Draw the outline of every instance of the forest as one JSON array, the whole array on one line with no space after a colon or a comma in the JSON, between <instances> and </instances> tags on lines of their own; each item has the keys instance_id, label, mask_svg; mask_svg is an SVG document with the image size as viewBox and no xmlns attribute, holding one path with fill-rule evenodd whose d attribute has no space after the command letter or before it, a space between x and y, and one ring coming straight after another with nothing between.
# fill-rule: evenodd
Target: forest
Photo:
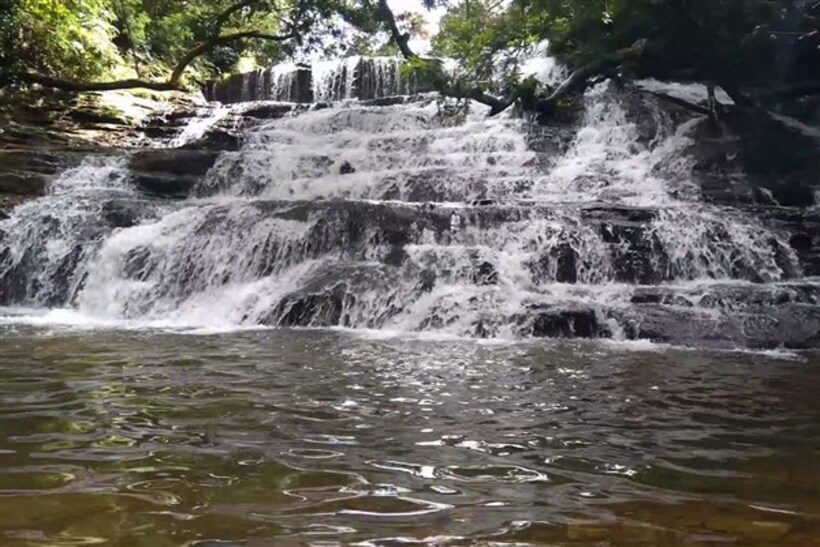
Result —
<instances>
[{"instance_id":1,"label":"forest","mask_svg":"<svg viewBox=\"0 0 820 547\"><path fill-rule=\"evenodd\" d=\"M576 93L597 77L652 77L663 80L698 82L725 90L737 107L778 111L807 122L817 122L820 90L820 2L809 0L521 0L502 2L496 0L428 1L428 8L446 8L429 56L420 56L408 46L411 37L426 31L418 14L394 12L385 0L165 0L3 0L0 15L0 84L12 90L34 85L76 91L136 88L159 90L195 89L207 80L308 55L400 54L410 61L407 69L425 72L443 95L485 102L498 112L517 102L526 109L549 114L563 97ZM550 41L550 52L575 71L558 89L544 89L517 76L514 52L545 39ZM457 74L442 74L437 57L455 58L460 68ZM716 116L719 106L712 100L708 109Z\"/></svg>"}]
</instances>

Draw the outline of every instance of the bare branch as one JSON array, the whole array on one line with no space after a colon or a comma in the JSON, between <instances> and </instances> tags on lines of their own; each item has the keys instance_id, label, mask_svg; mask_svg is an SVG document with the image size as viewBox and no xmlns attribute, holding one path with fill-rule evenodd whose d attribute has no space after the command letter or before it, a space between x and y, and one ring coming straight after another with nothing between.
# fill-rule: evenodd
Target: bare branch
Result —
<instances>
[{"instance_id":1,"label":"bare branch","mask_svg":"<svg viewBox=\"0 0 820 547\"><path fill-rule=\"evenodd\" d=\"M648 43L645 39L637 40L632 46L617 51L611 54L605 56L574 71L546 100L551 103L584 85L589 78L603 72L608 69L621 64L626 61L640 58L646 50Z\"/></svg>"},{"instance_id":2,"label":"bare branch","mask_svg":"<svg viewBox=\"0 0 820 547\"><path fill-rule=\"evenodd\" d=\"M194 47L189 50L182 56L173 70L169 80L174 85L178 84L186 68L197 58L207 53L218 45L223 45L238 40L252 38L276 41L284 41L293 38L297 35L293 32L282 35L273 35L251 30L215 37Z\"/></svg>"},{"instance_id":3,"label":"bare branch","mask_svg":"<svg viewBox=\"0 0 820 547\"><path fill-rule=\"evenodd\" d=\"M223 27L226 24L233 14L247 7L249 7L258 2L258 0L244 0L232 5L220 14L217 17L212 28L212 38L219 36Z\"/></svg>"},{"instance_id":4,"label":"bare branch","mask_svg":"<svg viewBox=\"0 0 820 547\"><path fill-rule=\"evenodd\" d=\"M395 16L387 3L387 0L378 0L379 11L382 17L388 25L392 37L404 57L409 60L418 57L409 46L409 34L401 32L397 24Z\"/></svg>"},{"instance_id":5,"label":"bare branch","mask_svg":"<svg viewBox=\"0 0 820 547\"><path fill-rule=\"evenodd\" d=\"M171 82L158 82L135 79L120 80L105 82L79 82L55 78L32 72L24 72L17 75L22 82L38 84L47 87L69 91L81 92L96 91L104 91L126 89L148 89L156 91L179 91L184 89Z\"/></svg>"}]
</instances>

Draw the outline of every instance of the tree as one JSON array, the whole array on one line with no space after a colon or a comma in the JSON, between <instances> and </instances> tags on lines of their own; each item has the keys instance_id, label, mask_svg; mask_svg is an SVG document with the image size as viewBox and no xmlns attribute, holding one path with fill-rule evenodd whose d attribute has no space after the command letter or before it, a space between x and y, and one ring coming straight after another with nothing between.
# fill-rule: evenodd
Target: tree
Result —
<instances>
[{"instance_id":1,"label":"tree","mask_svg":"<svg viewBox=\"0 0 820 547\"><path fill-rule=\"evenodd\" d=\"M469 82L469 91L477 96L491 89L504 95L487 102L494 108L519 101L528 109L548 114L562 97L583 90L591 78L616 72L623 77L638 76L703 82L712 90L718 85L723 87L740 107L794 109L805 103L804 111L812 108L806 98L820 93L820 2L812 0L515 0L503 6L488 0L463 0L444 17L436 45L439 52L457 57L469 74L460 80ZM522 47L545 38L549 38L551 52L576 71L556 90L542 89L534 95L532 82L521 82L510 91L494 88L491 75L495 55L500 51ZM390 17L382 1L386 21ZM414 58L404 47L405 57ZM443 84L444 92L453 91ZM394 33L398 44L402 38Z\"/></svg>"},{"instance_id":2,"label":"tree","mask_svg":"<svg viewBox=\"0 0 820 547\"><path fill-rule=\"evenodd\" d=\"M315 22L343 9L332 0L301 0L281 4L274 0L176 0L165 2L142 0L17 0L21 4L14 14L12 26L20 29L14 51L20 59L13 76L19 81L74 91L91 91L136 88L144 88L161 91L183 89L186 70L197 60L207 55L224 56L226 48L254 41L280 44L304 39ZM119 52L129 52L136 60L141 50L151 52L169 63L168 75L162 80L140 78L139 62L135 62L137 77L99 81L100 77L110 73L113 66L122 63ZM3 36L11 36L7 29Z\"/></svg>"},{"instance_id":3,"label":"tree","mask_svg":"<svg viewBox=\"0 0 820 547\"><path fill-rule=\"evenodd\" d=\"M16 53L18 50L18 36L14 29L18 13L19 5L17 0L0 0L0 89L13 81L14 77L18 70L18 57Z\"/></svg>"}]
</instances>

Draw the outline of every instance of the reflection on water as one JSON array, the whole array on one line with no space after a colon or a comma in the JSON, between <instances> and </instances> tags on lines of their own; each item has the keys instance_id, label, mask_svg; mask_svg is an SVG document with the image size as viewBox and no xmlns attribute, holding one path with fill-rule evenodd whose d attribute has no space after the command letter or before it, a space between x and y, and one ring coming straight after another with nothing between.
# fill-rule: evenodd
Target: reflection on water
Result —
<instances>
[{"instance_id":1,"label":"reflection on water","mask_svg":"<svg viewBox=\"0 0 820 547\"><path fill-rule=\"evenodd\" d=\"M372 545L421 542L444 545L477 543L522 544L707 544L812 545L820 535L820 359L686 351L637 351L590 344L485 346L469 341L368 340L337 332L271 331L205 336L136 332L50 332L5 326L0 335L0 535L2 545L72 545L102 542L119 545L270 545L339 542Z\"/></svg>"}]
</instances>

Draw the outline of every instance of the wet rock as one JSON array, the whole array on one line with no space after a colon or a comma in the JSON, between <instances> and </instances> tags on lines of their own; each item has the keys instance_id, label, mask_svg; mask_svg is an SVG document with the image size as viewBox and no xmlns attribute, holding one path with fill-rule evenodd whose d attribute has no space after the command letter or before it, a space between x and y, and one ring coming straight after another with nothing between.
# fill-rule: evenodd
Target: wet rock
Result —
<instances>
[{"instance_id":1,"label":"wet rock","mask_svg":"<svg viewBox=\"0 0 820 547\"><path fill-rule=\"evenodd\" d=\"M335 326L341 324L342 314L346 297L353 299L352 295L347 295L344 284L340 284L320 294L290 295L281 301L275 314L279 316L276 324L283 326Z\"/></svg>"},{"instance_id":2,"label":"wet rock","mask_svg":"<svg viewBox=\"0 0 820 547\"><path fill-rule=\"evenodd\" d=\"M233 132L218 128L214 128L206 132L204 136L191 142L187 143L180 148L184 150L230 151L235 151L240 149L240 137Z\"/></svg>"},{"instance_id":3,"label":"wet rock","mask_svg":"<svg viewBox=\"0 0 820 547\"><path fill-rule=\"evenodd\" d=\"M402 104L406 103L408 100L408 98L404 96L390 96L388 97L382 97L362 100L361 103L364 106L390 106Z\"/></svg>"},{"instance_id":4,"label":"wet rock","mask_svg":"<svg viewBox=\"0 0 820 547\"><path fill-rule=\"evenodd\" d=\"M137 225L141 215L138 209L139 204L131 201L119 200L113 200L103 203L101 212L103 220L113 228L125 228Z\"/></svg>"},{"instance_id":5,"label":"wet rock","mask_svg":"<svg viewBox=\"0 0 820 547\"><path fill-rule=\"evenodd\" d=\"M187 196L191 190L213 165L218 154L213 151L176 149L166 150L148 150L135 153L131 158L129 166L132 173L131 181L140 188L147 192L158 196L180 198Z\"/></svg>"},{"instance_id":6,"label":"wet rock","mask_svg":"<svg viewBox=\"0 0 820 547\"><path fill-rule=\"evenodd\" d=\"M820 348L820 306L789 303L775 306L748 307L741 313L722 307L718 313L696 307L690 308L653 304L640 305L625 313L630 317L623 320L628 337L686 346L724 348L747 347L763 349L782 347L794 349Z\"/></svg>"},{"instance_id":7,"label":"wet rock","mask_svg":"<svg viewBox=\"0 0 820 547\"><path fill-rule=\"evenodd\" d=\"M251 118L260 119L279 119L294 111L294 105L288 104L263 104L243 111L243 115Z\"/></svg>"},{"instance_id":8,"label":"wet rock","mask_svg":"<svg viewBox=\"0 0 820 547\"><path fill-rule=\"evenodd\" d=\"M0 211L8 210L28 199L45 194L48 182L53 175L74 162L66 154L60 155L36 150L22 149L0 150Z\"/></svg>"},{"instance_id":9,"label":"wet rock","mask_svg":"<svg viewBox=\"0 0 820 547\"><path fill-rule=\"evenodd\" d=\"M13 194L21 196L39 196L44 194L47 185L48 177L38 173L24 172L12 172L10 173L0 173L0 194Z\"/></svg>"},{"instance_id":10,"label":"wet rock","mask_svg":"<svg viewBox=\"0 0 820 547\"><path fill-rule=\"evenodd\" d=\"M339 169L339 174L344 175L351 174L356 172L356 170L348 161L344 161L346 162L343 162Z\"/></svg>"},{"instance_id":11,"label":"wet rock","mask_svg":"<svg viewBox=\"0 0 820 547\"><path fill-rule=\"evenodd\" d=\"M472 276L472 282L478 286L494 285L498 283L499 275L494 265L488 261L484 261L479 264Z\"/></svg>"},{"instance_id":12,"label":"wet rock","mask_svg":"<svg viewBox=\"0 0 820 547\"><path fill-rule=\"evenodd\" d=\"M484 198L480 199L472 200L471 205L474 206L486 206L493 205L495 200Z\"/></svg>"},{"instance_id":13,"label":"wet rock","mask_svg":"<svg viewBox=\"0 0 820 547\"><path fill-rule=\"evenodd\" d=\"M391 269L380 266L349 263L340 263L327 266L306 279L303 287L285 296L263 320L262 323L283 326L351 326L353 319L349 315L354 309L358 296L375 287L385 287L396 283L395 272ZM367 318L367 325L376 328L382 325L385 320L400 310L389 305L379 310L375 315L371 311ZM362 317L356 317L356 322L360 324Z\"/></svg>"},{"instance_id":14,"label":"wet rock","mask_svg":"<svg viewBox=\"0 0 820 547\"><path fill-rule=\"evenodd\" d=\"M421 292L430 292L435 285L437 280L437 276L434 270L430 269L426 269L421 272L419 277L420 281L419 286Z\"/></svg>"},{"instance_id":15,"label":"wet rock","mask_svg":"<svg viewBox=\"0 0 820 547\"><path fill-rule=\"evenodd\" d=\"M169 112L163 113L163 120L167 123L173 124L173 123L181 121L185 122L198 116L197 109L185 106L176 106Z\"/></svg>"},{"instance_id":16,"label":"wet rock","mask_svg":"<svg viewBox=\"0 0 820 547\"><path fill-rule=\"evenodd\" d=\"M736 110L724 117L722 125L717 127L713 124L701 124L695 128L687 154L693 158L695 179L699 184L706 201L728 205L757 204L808 208L815 204L817 191L820 187L820 142L791 128L767 115L751 111Z\"/></svg>"},{"instance_id":17,"label":"wet rock","mask_svg":"<svg viewBox=\"0 0 820 547\"><path fill-rule=\"evenodd\" d=\"M533 308L534 317L531 321L531 326L528 333L531 336L541 338L594 338L605 337L609 335L608 330L599 324L595 311L590 309L543 309Z\"/></svg>"}]
</instances>

